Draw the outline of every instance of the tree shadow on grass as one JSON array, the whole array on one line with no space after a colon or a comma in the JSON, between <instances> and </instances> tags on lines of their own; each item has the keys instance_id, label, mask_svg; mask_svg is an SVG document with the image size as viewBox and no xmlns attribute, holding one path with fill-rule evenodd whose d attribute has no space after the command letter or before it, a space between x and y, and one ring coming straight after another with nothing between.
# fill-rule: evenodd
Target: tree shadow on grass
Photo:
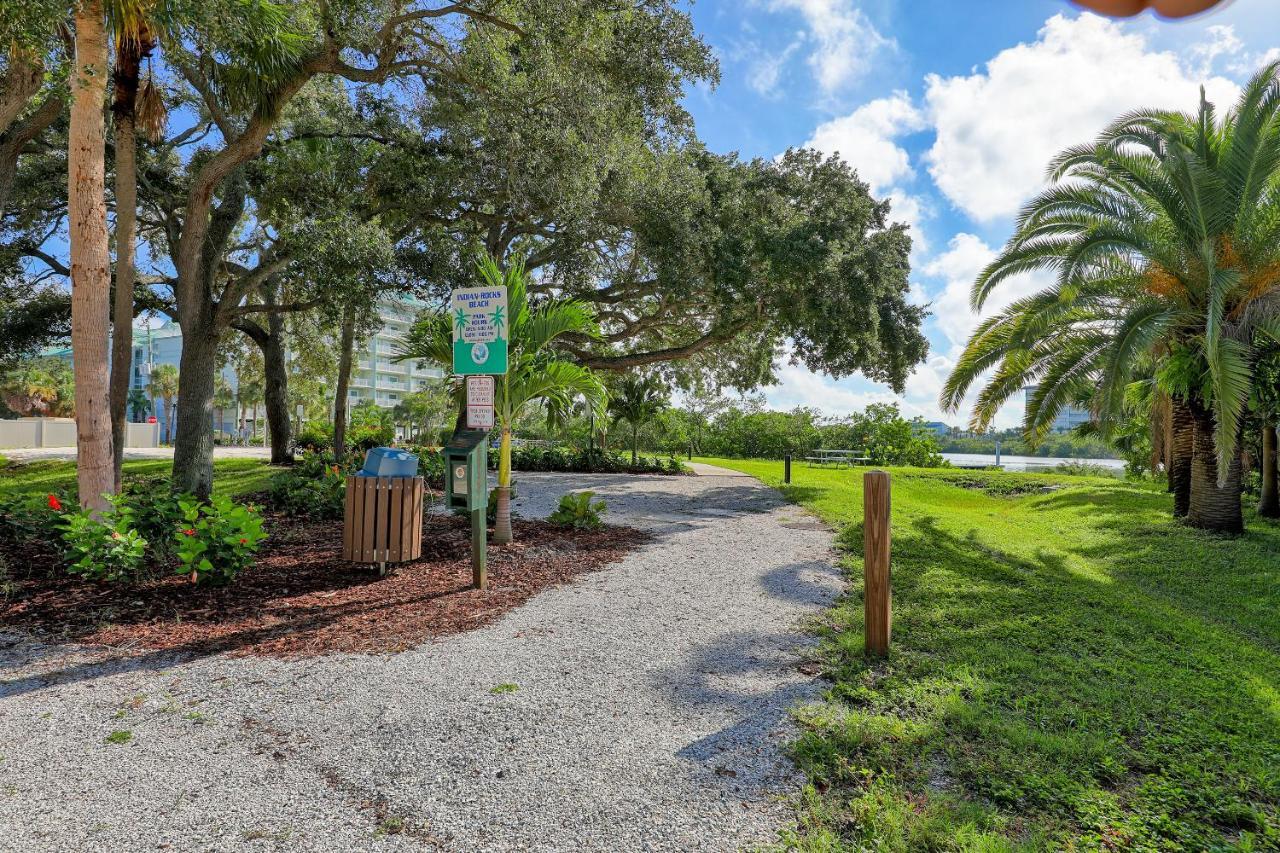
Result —
<instances>
[{"instance_id":1,"label":"tree shadow on grass","mask_svg":"<svg viewBox=\"0 0 1280 853\"><path fill-rule=\"evenodd\" d=\"M1280 822L1280 786L1273 769L1280 756L1280 718L1271 693L1242 686L1280 683L1280 658L1205 615L1211 600L1192 607L1167 595L1155 595L1126 568L1099 571L1080 556L1123 568L1134 554L1156 545L1117 535L1108 546L1061 550L1050 547L1014 550L996 543L1017 529L947 530L933 517L921 517L896 532L894 547L894 646L887 666L861 658L861 606L857 586L834 613L843 629L829 633L825 644L842 709L803 738L797 754L811 774L857 790L866 782L862 769L885 773L923 798L937 793L938 766L953 792L1008 816L1081 832L1100 820L1119 842L1203 849L1237 833ZM1216 576L1212 561L1185 566L1208 582ZM1101 819L1096 811L1099 802L1110 803Z\"/></svg>"}]
</instances>

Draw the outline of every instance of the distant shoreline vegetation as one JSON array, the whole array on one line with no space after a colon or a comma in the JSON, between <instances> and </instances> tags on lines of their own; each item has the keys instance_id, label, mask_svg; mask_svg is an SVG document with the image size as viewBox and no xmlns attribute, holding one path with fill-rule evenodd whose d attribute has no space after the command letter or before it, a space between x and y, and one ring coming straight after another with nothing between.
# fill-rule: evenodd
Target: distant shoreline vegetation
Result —
<instances>
[{"instance_id":1,"label":"distant shoreline vegetation","mask_svg":"<svg viewBox=\"0 0 1280 853\"><path fill-rule=\"evenodd\" d=\"M1000 438L1000 450L1003 455L1081 459L1117 459L1121 458L1111 446L1099 440L1064 433L1049 436L1034 448L1029 447L1024 440L1015 436ZM939 453L994 454L996 439L990 436L976 437L961 437L939 436L937 440Z\"/></svg>"}]
</instances>

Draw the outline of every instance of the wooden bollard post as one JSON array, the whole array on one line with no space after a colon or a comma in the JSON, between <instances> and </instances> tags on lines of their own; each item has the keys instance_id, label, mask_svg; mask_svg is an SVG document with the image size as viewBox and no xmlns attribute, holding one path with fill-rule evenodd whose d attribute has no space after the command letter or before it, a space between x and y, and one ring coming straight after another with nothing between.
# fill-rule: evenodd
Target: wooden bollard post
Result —
<instances>
[{"instance_id":1,"label":"wooden bollard post","mask_svg":"<svg viewBox=\"0 0 1280 853\"><path fill-rule=\"evenodd\" d=\"M891 505L890 475L882 470L864 473L864 626L865 648L867 654L882 657L887 656L890 644L892 613L890 558L891 551L890 528Z\"/></svg>"},{"instance_id":2,"label":"wooden bollard post","mask_svg":"<svg viewBox=\"0 0 1280 853\"><path fill-rule=\"evenodd\" d=\"M790 454L784 454L784 483L790 484L791 480L791 468L792 458Z\"/></svg>"}]
</instances>

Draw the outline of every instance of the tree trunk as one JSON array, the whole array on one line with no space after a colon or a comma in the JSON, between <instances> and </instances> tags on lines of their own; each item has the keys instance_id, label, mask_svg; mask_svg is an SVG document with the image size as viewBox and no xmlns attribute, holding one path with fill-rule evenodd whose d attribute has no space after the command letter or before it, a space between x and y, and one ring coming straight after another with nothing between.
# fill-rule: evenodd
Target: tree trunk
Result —
<instances>
[{"instance_id":1,"label":"tree trunk","mask_svg":"<svg viewBox=\"0 0 1280 853\"><path fill-rule=\"evenodd\" d=\"M1264 421L1262 430L1261 494L1257 511L1259 516L1270 518L1280 518L1280 467L1277 463L1277 437L1275 422L1269 418Z\"/></svg>"},{"instance_id":2,"label":"tree trunk","mask_svg":"<svg viewBox=\"0 0 1280 853\"><path fill-rule=\"evenodd\" d=\"M343 317L340 342L340 352L334 410L334 458L340 463L344 460L346 449L346 427L350 376L352 367L355 336L356 314L355 306L351 305L345 309Z\"/></svg>"},{"instance_id":3,"label":"tree trunk","mask_svg":"<svg viewBox=\"0 0 1280 853\"><path fill-rule=\"evenodd\" d=\"M1187 521L1191 526L1218 533L1239 534L1244 530L1241 503L1241 461L1238 449L1231 460L1223 483L1219 485L1217 457L1212 413L1197 404L1193 404L1194 441L1193 445L1191 497Z\"/></svg>"},{"instance_id":4,"label":"tree trunk","mask_svg":"<svg viewBox=\"0 0 1280 853\"><path fill-rule=\"evenodd\" d=\"M189 318L182 324L183 342L179 373L179 391L176 409L176 429L172 483L175 492L192 494L206 499L212 491L213 469L213 405L219 336L210 316L206 314Z\"/></svg>"},{"instance_id":5,"label":"tree trunk","mask_svg":"<svg viewBox=\"0 0 1280 853\"><path fill-rule=\"evenodd\" d=\"M1195 424L1191 405L1183 398L1175 397L1171 399L1170 431L1167 474L1169 490L1174 496L1174 518L1186 517L1189 511L1192 491L1192 461L1194 445Z\"/></svg>"},{"instance_id":6,"label":"tree trunk","mask_svg":"<svg viewBox=\"0 0 1280 853\"><path fill-rule=\"evenodd\" d=\"M510 504L511 466L511 431L509 426L502 426L499 455L498 482L496 493L496 512L493 541L497 545L509 544L513 539Z\"/></svg>"},{"instance_id":7,"label":"tree trunk","mask_svg":"<svg viewBox=\"0 0 1280 853\"><path fill-rule=\"evenodd\" d=\"M116 490L120 487L124 449L132 351L133 294L135 277L136 189L136 134L134 114L143 46L141 41L133 39L118 39L114 77L113 113L115 124L116 267L111 346L110 387L110 404L113 450L113 474Z\"/></svg>"},{"instance_id":8,"label":"tree trunk","mask_svg":"<svg viewBox=\"0 0 1280 853\"><path fill-rule=\"evenodd\" d=\"M107 76L107 46L103 0L82 0L75 14L75 52L68 150L68 206L72 291L72 340L77 432L77 480L81 505L99 511L109 506L105 496L115 491L109 398L108 347L110 311L110 278L105 196L105 126L103 108Z\"/></svg>"},{"instance_id":9,"label":"tree trunk","mask_svg":"<svg viewBox=\"0 0 1280 853\"><path fill-rule=\"evenodd\" d=\"M638 425L632 423L632 441L631 445L632 467L636 466L638 463Z\"/></svg>"},{"instance_id":10,"label":"tree trunk","mask_svg":"<svg viewBox=\"0 0 1280 853\"><path fill-rule=\"evenodd\" d=\"M285 324L283 314L271 312L268 316L268 332L267 346L263 349L264 365L264 401L271 446L271 465L287 465L293 462L291 447L292 427L289 413L288 380L285 352Z\"/></svg>"}]
</instances>

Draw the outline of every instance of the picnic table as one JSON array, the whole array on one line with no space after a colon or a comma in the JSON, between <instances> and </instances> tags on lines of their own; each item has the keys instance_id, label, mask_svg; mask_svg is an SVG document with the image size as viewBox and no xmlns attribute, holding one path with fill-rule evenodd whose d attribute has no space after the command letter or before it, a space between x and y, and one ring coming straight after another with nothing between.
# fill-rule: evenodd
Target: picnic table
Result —
<instances>
[{"instance_id":1,"label":"picnic table","mask_svg":"<svg viewBox=\"0 0 1280 853\"><path fill-rule=\"evenodd\" d=\"M870 464L872 460L863 450L829 449L812 450L810 455L803 457L809 465L844 465L849 466Z\"/></svg>"}]
</instances>

